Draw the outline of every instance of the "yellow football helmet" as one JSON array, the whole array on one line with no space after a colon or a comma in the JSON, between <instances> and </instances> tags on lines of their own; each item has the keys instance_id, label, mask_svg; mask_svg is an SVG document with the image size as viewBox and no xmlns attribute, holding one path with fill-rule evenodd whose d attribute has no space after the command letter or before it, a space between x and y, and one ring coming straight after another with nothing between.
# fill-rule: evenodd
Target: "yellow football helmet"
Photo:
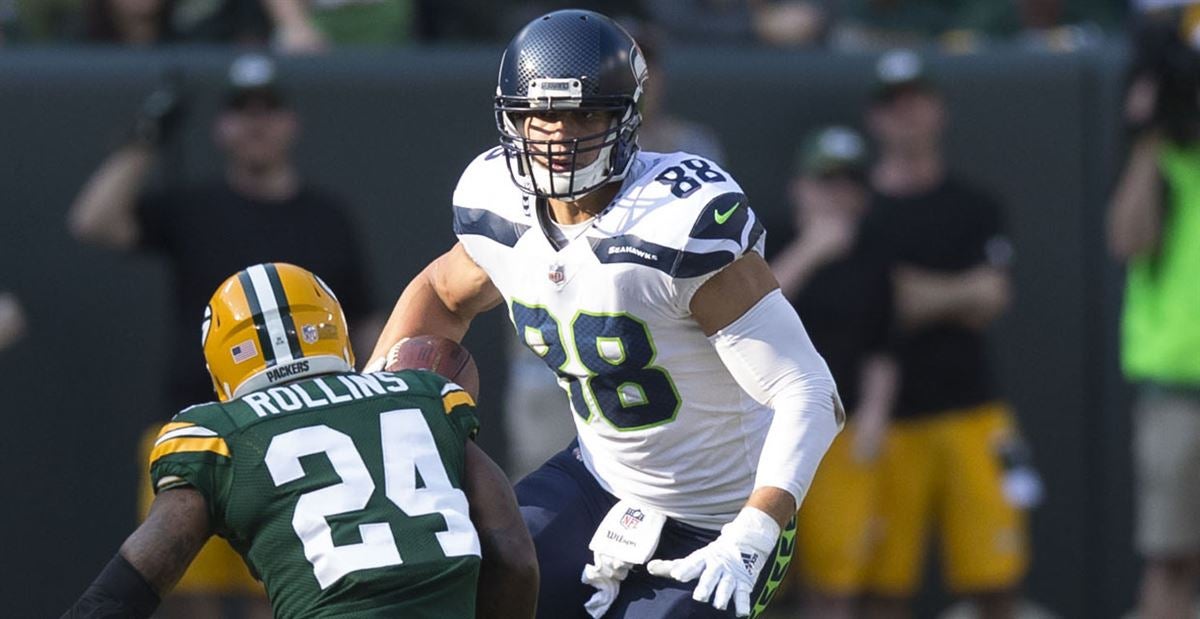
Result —
<instances>
[{"instance_id":1,"label":"yellow football helmet","mask_svg":"<svg viewBox=\"0 0 1200 619\"><path fill-rule=\"evenodd\" d=\"M267 263L252 266L226 279L213 295L206 310L202 327L202 343L207 365L218 399L224 402L278 383L310 375L353 370L354 360L343 310L333 292L314 273L287 263Z\"/></svg>"}]
</instances>

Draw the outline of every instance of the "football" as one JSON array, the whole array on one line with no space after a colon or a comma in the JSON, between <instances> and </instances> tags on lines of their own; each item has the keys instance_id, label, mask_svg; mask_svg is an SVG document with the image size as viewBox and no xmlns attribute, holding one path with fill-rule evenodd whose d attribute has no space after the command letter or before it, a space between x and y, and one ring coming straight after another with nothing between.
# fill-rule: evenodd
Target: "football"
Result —
<instances>
[{"instance_id":1,"label":"football","mask_svg":"<svg viewBox=\"0 0 1200 619\"><path fill-rule=\"evenodd\" d=\"M479 383L479 376L476 364L472 356L463 346L447 338L431 335L422 335L403 339L395 344L388 352L385 362L385 369L389 371L398 371L408 369L424 369L432 371L458 384L474 398L478 399Z\"/></svg>"}]
</instances>

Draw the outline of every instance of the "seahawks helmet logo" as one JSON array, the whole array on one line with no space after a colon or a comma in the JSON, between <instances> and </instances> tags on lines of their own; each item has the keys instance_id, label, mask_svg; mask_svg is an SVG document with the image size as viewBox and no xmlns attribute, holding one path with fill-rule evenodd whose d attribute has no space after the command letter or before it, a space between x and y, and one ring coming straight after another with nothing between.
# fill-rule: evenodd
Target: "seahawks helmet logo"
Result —
<instances>
[{"instance_id":1,"label":"seahawks helmet logo","mask_svg":"<svg viewBox=\"0 0 1200 619\"><path fill-rule=\"evenodd\" d=\"M630 55L630 65L636 81L639 85L645 80L648 71L646 62L639 48L636 45L631 48Z\"/></svg>"}]
</instances>

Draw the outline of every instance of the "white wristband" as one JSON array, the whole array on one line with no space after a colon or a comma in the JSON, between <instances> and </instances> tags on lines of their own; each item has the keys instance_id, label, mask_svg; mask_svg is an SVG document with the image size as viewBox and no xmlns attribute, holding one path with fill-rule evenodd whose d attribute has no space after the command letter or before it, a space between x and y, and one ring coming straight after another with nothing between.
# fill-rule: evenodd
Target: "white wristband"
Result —
<instances>
[{"instance_id":1,"label":"white wristband","mask_svg":"<svg viewBox=\"0 0 1200 619\"><path fill-rule=\"evenodd\" d=\"M781 533L781 529L777 522L765 512L756 508L747 506L743 508L733 520L722 528L721 535L733 537L737 542L739 546L745 545L766 555L772 551Z\"/></svg>"}]
</instances>

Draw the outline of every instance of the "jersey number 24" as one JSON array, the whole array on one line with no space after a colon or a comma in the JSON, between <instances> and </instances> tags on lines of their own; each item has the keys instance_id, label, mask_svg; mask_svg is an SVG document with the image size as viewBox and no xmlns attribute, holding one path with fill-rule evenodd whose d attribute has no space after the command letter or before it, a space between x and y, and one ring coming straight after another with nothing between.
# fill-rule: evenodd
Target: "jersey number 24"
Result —
<instances>
[{"instance_id":1,"label":"jersey number 24","mask_svg":"<svg viewBox=\"0 0 1200 619\"><path fill-rule=\"evenodd\" d=\"M292 430L272 438L265 456L265 462L276 487L306 476L299 458L318 453L325 453L341 482L305 493L297 501L292 523L321 588L325 589L350 572L403 564L390 524L383 521L358 525L361 542L335 546L327 517L364 510L377 488L359 450L350 436L326 425L317 425ZM480 555L480 542L469 517L469 508L465 493L452 486L439 455L433 435L421 411L416 408L384 412L379 416L386 498L409 517L438 512L445 518L447 530L436 533L437 541L446 557ZM418 470L425 486L418 488L416 477Z\"/></svg>"}]
</instances>

